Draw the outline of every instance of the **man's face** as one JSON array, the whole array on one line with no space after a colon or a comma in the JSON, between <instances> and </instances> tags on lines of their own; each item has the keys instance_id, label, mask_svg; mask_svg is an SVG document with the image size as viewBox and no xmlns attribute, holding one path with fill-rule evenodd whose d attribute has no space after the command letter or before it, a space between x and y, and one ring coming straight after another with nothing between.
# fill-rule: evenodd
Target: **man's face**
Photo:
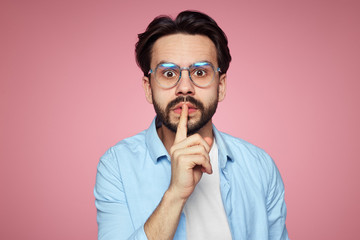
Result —
<instances>
[{"instance_id":1,"label":"man's face","mask_svg":"<svg viewBox=\"0 0 360 240\"><path fill-rule=\"evenodd\" d=\"M176 132L182 105L187 104L189 108L188 130L188 134L192 134L196 132L210 121L216 110L218 101L224 100L225 92L225 82L226 78L225 73L219 77L219 73L216 73L214 81L209 85L205 87L196 87L189 77L188 72L184 69L180 80L176 86L168 89L161 87L155 79L154 74L151 74L151 85L148 78L144 76L144 86L147 100L153 104L158 117L163 123L168 128L174 132ZM174 63L182 67L188 67L197 62L211 62L216 68L218 67L216 49L213 43L208 37L200 35L176 34L162 37L156 41L153 47L152 52L151 69L155 69L159 63L167 62Z\"/></svg>"}]
</instances>

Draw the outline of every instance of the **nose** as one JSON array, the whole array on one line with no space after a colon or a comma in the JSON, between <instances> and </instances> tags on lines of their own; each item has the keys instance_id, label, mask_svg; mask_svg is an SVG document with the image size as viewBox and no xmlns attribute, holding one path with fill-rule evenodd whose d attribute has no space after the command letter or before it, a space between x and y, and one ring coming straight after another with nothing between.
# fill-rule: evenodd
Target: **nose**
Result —
<instances>
[{"instance_id":1,"label":"nose","mask_svg":"<svg viewBox=\"0 0 360 240\"><path fill-rule=\"evenodd\" d=\"M176 94L177 96L186 95L193 95L195 94L195 90L194 85L192 81L189 76L189 70L185 69L183 69L182 72L181 77L176 87Z\"/></svg>"}]
</instances>

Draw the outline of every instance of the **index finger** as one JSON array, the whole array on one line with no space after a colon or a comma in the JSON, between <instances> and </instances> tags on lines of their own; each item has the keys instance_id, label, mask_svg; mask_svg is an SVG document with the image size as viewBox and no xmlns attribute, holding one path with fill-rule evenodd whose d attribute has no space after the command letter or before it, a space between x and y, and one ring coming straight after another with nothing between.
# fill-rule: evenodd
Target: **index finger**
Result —
<instances>
[{"instance_id":1,"label":"index finger","mask_svg":"<svg viewBox=\"0 0 360 240\"><path fill-rule=\"evenodd\" d=\"M176 134L175 139L175 143L181 142L183 140L187 138L187 131L188 113L188 106L185 104L183 104L179 122L178 125Z\"/></svg>"}]
</instances>

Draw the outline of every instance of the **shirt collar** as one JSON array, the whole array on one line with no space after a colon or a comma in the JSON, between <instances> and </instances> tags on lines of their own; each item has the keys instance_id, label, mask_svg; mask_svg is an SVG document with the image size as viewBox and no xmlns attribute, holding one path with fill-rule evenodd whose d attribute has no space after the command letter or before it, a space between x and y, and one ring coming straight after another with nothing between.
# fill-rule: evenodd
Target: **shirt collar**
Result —
<instances>
[{"instance_id":1,"label":"shirt collar","mask_svg":"<svg viewBox=\"0 0 360 240\"><path fill-rule=\"evenodd\" d=\"M145 139L148 150L151 158L154 162L156 164L159 159L164 157L170 160L169 154L168 153L165 147L157 134L156 117L155 117L152 122L149 128L147 129Z\"/></svg>"},{"instance_id":2,"label":"shirt collar","mask_svg":"<svg viewBox=\"0 0 360 240\"><path fill-rule=\"evenodd\" d=\"M226 145L224 138L222 136L221 131L220 133L214 125L213 126L213 131L216 141L218 147L219 161L219 165L221 169L225 168L226 164L228 160L233 161L234 161L233 155L230 148Z\"/></svg>"},{"instance_id":3,"label":"shirt collar","mask_svg":"<svg viewBox=\"0 0 360 240\"><path fill-rule=\"evenodd\" d=\"M145 139L151 159L154 161L155 165L159 159L166 157L170 162L170 157L165 147L159 137L157 133L157 122L155 117L152 122L150 126L147 130ZM227 160L233 161L232 151L229 149L221 135L221 134L213 124L213 131L217 142L219 155L219 159L220 167L223 168L226 166Z\"/></svg>"}]
</instances>

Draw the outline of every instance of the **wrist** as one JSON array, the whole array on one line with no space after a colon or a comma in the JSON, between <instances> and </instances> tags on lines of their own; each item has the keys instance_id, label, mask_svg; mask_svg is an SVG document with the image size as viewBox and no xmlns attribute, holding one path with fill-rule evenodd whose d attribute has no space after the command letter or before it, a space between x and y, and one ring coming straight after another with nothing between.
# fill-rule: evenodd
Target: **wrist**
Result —
<instances>
[{"instance_id":1,"label":"wrist","mask_svg":"<svg viewBox=\"0 0 360 240\"><path fill-rule=\"evenodd\" d=\"M180 193L171 188L169 188L165 193L163 197L165 201L174 206L181 206L181 211L184 206L187 200L187 198L182 197Z\"/></svg>"}]
</instances>

